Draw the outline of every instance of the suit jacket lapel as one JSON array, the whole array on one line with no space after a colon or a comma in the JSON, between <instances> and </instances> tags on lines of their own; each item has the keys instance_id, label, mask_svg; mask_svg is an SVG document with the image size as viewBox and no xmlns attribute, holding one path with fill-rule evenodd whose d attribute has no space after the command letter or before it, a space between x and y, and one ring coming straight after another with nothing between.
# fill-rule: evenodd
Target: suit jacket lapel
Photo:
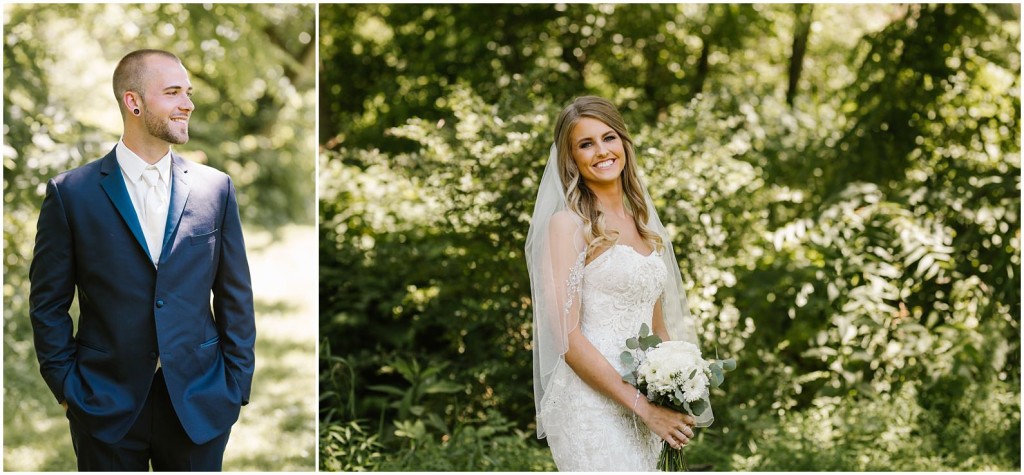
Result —
<instances>
[{"instance_id":1,"label":"suit jacket lapel","mask_svg":"<svg viewBox=\"0 0 1024 475\"><path fill-rule=\"evenodd\" d=\"M126 187L120 168L117 163L115 148L102 159L101 168L101 186L113 203L115 207L145 253L152 259L137 215Z\"/></svg>"},{"instance_id":2,"label":"suit jacket lapel","mask_svg":"<svg viewBox=\"0 0 1024 475\"><path fill-rule=\"evenodd\" d=\"M170 246L171 238L175 233L182 216L185 205L189 196L191 180L188 174L188 163L176 154L172 153L172 164L171 169L173 177L171 187L171 195L163 244L160 262L168 255Z\"/></svg>"}]
</instances>

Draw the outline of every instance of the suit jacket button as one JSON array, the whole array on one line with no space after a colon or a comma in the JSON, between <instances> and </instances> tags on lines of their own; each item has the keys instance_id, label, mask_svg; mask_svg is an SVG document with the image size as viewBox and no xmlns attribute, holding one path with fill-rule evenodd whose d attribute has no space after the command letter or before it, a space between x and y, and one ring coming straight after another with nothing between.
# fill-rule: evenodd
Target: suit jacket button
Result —
<instances>
[{"instance_id":1,"label":"suit jacket button","mask_svg":"<svg viewBox=\"0 0 1024 475\"><path fill-rule=\"evenodd\" d=\"M164 301L162 300L157 300L156 303L156 307L158 308L162 308L164 305Z\"/></svg>"},{"instance_id":2,"label":"suit jacket button","mask_svg":"<svg viewBox=\"0 0 1024 475\"><path fill-rule=\"evenodd\" d=\"M150 354L149 355L152 360L156 360L157 358L157 353L155 352L150 352Z\"/></svg>"}]
</instances>

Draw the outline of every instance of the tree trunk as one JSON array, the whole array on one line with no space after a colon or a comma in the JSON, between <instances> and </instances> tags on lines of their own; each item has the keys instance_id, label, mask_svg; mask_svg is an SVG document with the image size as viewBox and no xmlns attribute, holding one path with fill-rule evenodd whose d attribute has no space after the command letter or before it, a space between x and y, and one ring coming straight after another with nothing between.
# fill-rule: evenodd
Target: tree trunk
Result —
<instances>
[{"instance_id":1,"label":"tree trunk","mask_svg":"<svg viewBox=\"0 0 1024 475\"><path fill-rule=\"evenodd\" d=\"M703 44L702 46L701 55L698 62L697 69L694 80L694 84L692 90L692 95L696 95L702 92L703 87L709 68L709 57L711 46L711 35L705 35L702 39Z\"/></svg>"},{"instance_id":2,"label":"tree trunk","mask_svg":"<svg viewBox=\"0 0 1024 475\"><path fill-rule=\"evenodd\" d=\"M789 81L786 99L787 104L792 107L796 96L800 78L812 20L813 4L795 4L795 11L796 20L790 65L789 70Z\"/></svg>"}]
</instances>

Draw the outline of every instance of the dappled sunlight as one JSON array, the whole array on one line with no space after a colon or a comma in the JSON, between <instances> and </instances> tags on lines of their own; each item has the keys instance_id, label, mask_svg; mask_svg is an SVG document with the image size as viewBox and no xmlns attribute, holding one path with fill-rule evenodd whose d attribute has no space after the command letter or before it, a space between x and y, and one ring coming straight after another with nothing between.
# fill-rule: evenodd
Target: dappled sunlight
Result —
<instances>
[{"instance_id":1,"label":"dappled sunlight","mask_svg":"<svg viewBox=\"0 0 1024 475\"><path fill-rule=\"evenodd\" d=\"M317 331L316 308L317 291L316 254L316 233L314 227L293 225L278 229L277 237L266 231L247 230L246 235L250 266L257 313L256 371L249 405L242 408L239 422L234 426L225 455L224 469L232 471L261 471L270 468L285 471L313 471L316 446L315 425L317 371L315 349ZM260 311L260 302L272 302L280 310Z\"/></svg>"},{"instance_id":2,"label":"dappled sunlight","mask_svg":"<svg viewBox=\"0 0 1024 475\"><path fill-rule=\"evenodd\" d=\"M317 234L312 226L292 226L279 228L276 235L268 231L246 230L246 247L259 250L249 256L254 296L257 304L269 302L286 302L293 307L288 310L295 313L286 319L277 313L257 316L260 320L259 332L273 331L276 336L284 338L296 338L314 342L317 334L316 310L317 306Z\"/></svg>"},{"instance_id":3,"label":"dappled sunlight","mask_svg":"<svg viewBox=\"0 0 1024 475\"><path fill-rule=\"evenodd\" d=\"M43 466L45 461L54 455L58 448L54 446L42 447L34 447L22 446L6 452L4 456L5 464L5 471L27 471L32 469L20 468L18 467L39 467Z\"/></svg>"}]
</instances>

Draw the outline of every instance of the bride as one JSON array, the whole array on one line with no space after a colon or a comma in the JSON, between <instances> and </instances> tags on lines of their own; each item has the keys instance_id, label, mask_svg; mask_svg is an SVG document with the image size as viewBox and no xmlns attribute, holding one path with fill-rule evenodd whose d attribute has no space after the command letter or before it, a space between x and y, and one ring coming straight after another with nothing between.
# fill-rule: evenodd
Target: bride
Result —
<instances>
[{"instance_id":1,"label":"bride","mask_svg":"<svg viewBox=\"0 0 1024 475\"><path fill-rule=\"evenodd\" d=\"M618 359L627 338L637 335L645 322L662 340L677 339L697 343L695 328L687 307L678 266L668 237L638 173L637 158L623 119L613 104L599 97L580 97L562 111L556 123L554 140L542 180L526 244L534 311L534 386L539 438L547 438L557 467L563 471L654 471L664 440L674 448L684 447L694 435L693 426L707 427L713 421L710 409L697 418L649 403L635 388L620 379L624 369Z\"/></svg>"}]
</instances>

